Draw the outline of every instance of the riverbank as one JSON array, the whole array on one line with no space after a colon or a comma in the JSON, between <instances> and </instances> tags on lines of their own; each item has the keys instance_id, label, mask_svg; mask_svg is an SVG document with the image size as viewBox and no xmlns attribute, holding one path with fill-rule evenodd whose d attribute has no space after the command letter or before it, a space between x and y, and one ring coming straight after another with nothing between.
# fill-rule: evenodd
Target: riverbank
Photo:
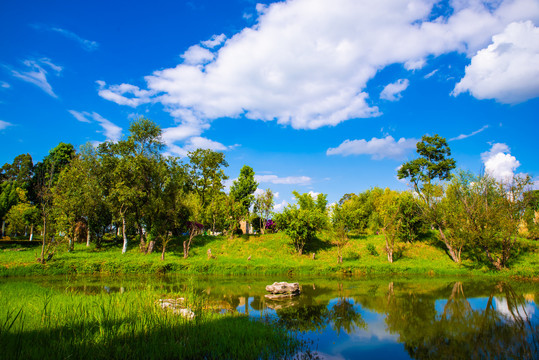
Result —
<instances>
[{"instance_id":1,"label":"riverbank","mask_svg":"<svg viewBox=\"0 0 539 360\"><path fill-rule=\"evenodd\" d=\"M51 260L45 266L36 261L40 250L39 241L0 242L0 276L61 275L70 274L160 274L167 273L190 274L253 275L273 275L288 274L321 275L351 274L360 275L380 274L454 275L491 276L539 278L539 247L537 242L522 239L508 270L496 271L482 263L465 259L461 265L452 262L436 239L428 239L408 244L402 244L396 262L389 264L385 255L383 235L354 236L342 251L343 263L339 265L337 249L325 234L307 247L303 255L297 254L286 235L278 233L274 234L242 236L231 239L221 236L200 236L194 239L189 258L183 259L182 238L175 239L169 245L163 262L159 250L147 255L140 252L138 244L132 241L126 254L121 254L121 243L117 241L106 242L99 250L94 245L76 244L74 251L68 252L65 245L60 245ZM212 257L207 256L210 249Z\"/></svg>"}]
</instances>

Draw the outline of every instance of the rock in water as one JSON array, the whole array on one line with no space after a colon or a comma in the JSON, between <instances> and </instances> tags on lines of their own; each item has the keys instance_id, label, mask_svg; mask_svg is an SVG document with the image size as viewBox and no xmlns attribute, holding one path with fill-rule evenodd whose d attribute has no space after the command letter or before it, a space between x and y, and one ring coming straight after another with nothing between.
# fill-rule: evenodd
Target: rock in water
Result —
<instances>
[{"instance_id":1,"label":"rock in water","mask_svg":"<svg viewBox=\"0 0 539 360\"><path fill-rule=\"evenodd\" d=\"M266 291L272 293L264 296L269 299L274 300L293 297L299 295L300 293L299 283L275 282L271 285L266 286Z\"/></svg>"}]
</instances>

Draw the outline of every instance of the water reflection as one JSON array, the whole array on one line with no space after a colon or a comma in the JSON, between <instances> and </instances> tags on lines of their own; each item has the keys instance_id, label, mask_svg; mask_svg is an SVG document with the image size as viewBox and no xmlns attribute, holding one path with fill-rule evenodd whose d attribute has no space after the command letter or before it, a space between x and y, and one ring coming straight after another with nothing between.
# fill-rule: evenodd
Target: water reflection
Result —
<instances>
[{"instance_id":1,"label":"water reflection","mask_svg":"<svg viewBox=\"0 0 539 360\"><path fill-rule=\"evenodd\" d=\"M248 279L242 278L183 280L165 279L130 282L112 285L90 284L65 286L66 291L77 291L88 293L131 291L150 288L164 293L175 293L185 291L194 286L199 294L203 295L215 311L243 313L254 318L269 318L292 331L305 332L304 336L314 341L318 356L330 358L369 358L374 357L400 359L463 358L480 359L484 358L539 359L539 314L535 300L539 290L539 284L501 281L445 280L350 280L298 279L301 285L301 295L295 298L280 300L265 299L265 286L275 279Z\"/></svg>"}]
</instances>

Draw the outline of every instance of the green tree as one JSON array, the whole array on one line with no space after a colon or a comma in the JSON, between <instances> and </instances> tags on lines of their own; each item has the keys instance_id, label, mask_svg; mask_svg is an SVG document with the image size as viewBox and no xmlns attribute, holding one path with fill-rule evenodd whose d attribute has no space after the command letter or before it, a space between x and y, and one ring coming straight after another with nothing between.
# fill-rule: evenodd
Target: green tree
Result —
<instances>
[{"instance_id":1,"label":"green tree","mask_svg":"<svg viewBox=\"0 0 539 360\"><path fill-rule=\"evenodd\" d=\"M438 135L430 136L424 135L421 141L417 143L417 151L419 158L403 164L398 171L398 179L409 179L420 200L422 212L427 222L434 225L438 230L440 239L445 245L452 260L458 263L462 262L459 254L455 248L456 244L452 243L451 239L445 235L439 204L443 195L443 189L440 183L450 179L451 172L455 167L455 163L454 159L450 158L451 152L446 140Z\"/></svg>"},{"instance_id":2,"label":"green tree","mask_svg":"<svg viewBox=\"0 0 539 360\"><path fill-rule=\"evenodd\" d=\"M354 213L344 206L346 202L342 204L335 204L331 209L331 218L332 238L332 242L337 246L338 254L338 262L342 264L342 249L348 244L349 240L348 234L353 225L353 217Z\"/></svg>"},{"instance_id":3,"label":"green tree","mask_svg":"<svg viewBox=\"0 0 539 360\"><path fill-rule=\"evenodd\" d=\"M266 230L266 224L270 217L274 206L274 195L271 189L267 188L264 192L260 194L255 198L254 207L254 212L258 215L260 223L260 229L263 234Z\"/></svg>"},{"instance_id":4,"label":"green tree","mask_svg":"<svg viewBox=\"0 0 539 360\"><path fill-rule=\"evenodd\" d=\"M385 239L385 248L389 262L392 263L394 260L394 256L396 244L403 222L401 209L402 203L402 195L395 191L385 188L383 195L377 198L375 204L375 208L378 215L378 219L380 222L380 227Z\"/></svg>"},{"instance_id":5,"label":"green tree","mask_svg":"<svg viewBox=\"0 0 539 360\"><path fill-rule=\"evenodd\" d=\"M257 189L258 185L254 178L254 172L252 168L246 165L244 165L240 171L240 174L237 180L234 181L230 189L230 194L236 201L240 203L243 210L244 214L248 214L250 207L254 200L254 193Z\"/></svg>"},{"instance_id":6,"label":"green tree","mask_svg":"<svg viewBox=\"0 0 539 360\"><path fill-rule=\"evenodd\" d=\"M477 177L469 173L461 172L454 178L447 191L450 206L454 209L453 222L448 225L449 233L462 241L466 241L474 252L482 252L487 262L498 270L505 268L514 254L516 245L518 241L518 228L522 221L526 203L523 195L527 187L531 184L530 176L517 176L508 184L500 183L488 175Z\"/></svg>"},{"instance_id":7,"label":"green tree","mask_svg":"<svg viewBox=\"0 0 539 360\"><path fill-rule=\"evenodd\" d=\"M297 202L295 205L289 205L280 213L275 215L275 220L278 228L283 230L292 240L294 246L297 252L301 255L306 244L313 241L316 237L317 233L328 225L328 218L326 210L327 202L326 195L322 194L318 194L316 202L310 193L299 194L295 190L293 193Z\"/></svg>"},{"instance_id":8,"label":"green tree","mask_svg":"<svg viewBox=\"0 0 539 360\"><path fill-rule=\"evenodd\" d=\"M213 196L219 193L224 187L222 182L228 178L225 174L223 168L228 166L223 153L218 152L207 149L198 149L187 154L190 162L189 166L191 187L199 196L201 200L203 208L206 208Z\"/></svg>"}]
</instances>

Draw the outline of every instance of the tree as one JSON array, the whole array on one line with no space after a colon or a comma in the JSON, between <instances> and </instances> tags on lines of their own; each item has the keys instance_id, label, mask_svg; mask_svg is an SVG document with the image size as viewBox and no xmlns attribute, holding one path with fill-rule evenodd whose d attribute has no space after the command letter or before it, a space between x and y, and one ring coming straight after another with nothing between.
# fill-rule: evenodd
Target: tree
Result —
<instances>
[{"instance_id":1,"label":"tree","mask_svg":"<svg viewBox=\"0 0 539 360\"><path fill-rule=\"evenodd\" d=\"M327 227L328 221L326 210L327 202L325 194L318 194L316 202L310 193L299 194L295 190L293 193L297 201L297 205L288 205L281 214L276 214L275 219L278 227L283 230L290 237L297 252L301 255L305 245L313 240L321 229Z\"/></svg>"},{"instance_id":2,"label":"tree","mask_svg":"<svg viewBox=\"0 0 539 360\"><path fill-rule=\"evenodd\" d=\"M331 209L331 223L333 234L333 243L337 246L338 254L338 262L342 264L342 250L347 244L349 240L348 235L353 223L353 213L346 208L344 204L335 204Z\"/></svg>"},{"instance_id":3,"label":"tree","mask_svg":"<svg viewBox=\"0 0 539 360\"><path fill-rule=\"evenodd\" d=\"M26 191L20 188L17 188L17 192L19 197L19 202L10 209L6 216L7 223L9 224L8 229L9 233L21 233L24 231L26 236L26 229L30 226L30 235L29 240L32 241L33 237L34 226L39 220L39 212L35 205L28 203Z\"/></svg>"},{"instance_id":4,"label":"tree","mask_svg":"<svg viewBox=\"0 0 539 360\"><path fill-rule=\"evenodd\" d=\"M240 171L240 174L237 180L234 181L230 189L230 194L236 201L240 203L243 210L244 214L248 214L251 205L254 200L254 193L257 189L258 185L254 178L254 172L252 168L246 165L244 165Z\"/></svg>"},{"instance_id":5,"label":"tree","mask_svg":"<svg viewBox=\"0 0 539 360\"><path fill-rule=\"evenodd\" d=\"M482 252L488 263L498 270L505 268L514 254L514 248L518 240L518 228L522 221L526 204L524 197L525 190L531 183L531 178L527 176L515 176L511 182L505 184L497 181L489 175L485 175L477 177L469 173L461 172L454 178L447 191L447 197L450 202L450 206L455 210L454 221L447 226L450 233L462 241L466 241L471 246L473 250Z\"/></svg>"},{"instance_id":6,"label":"tree","mask_svg":"<svg viewBox=\"0 0 539 360\"><path fill-rule=\"evenodd\" d=\"M268 188L262 193L258 195L255 199L254 208L254 212L258 215L260 223L260 229L263 234L266 230L267 221L271 215L273 209L274 203L274 196L272 191Z\"/></svg>"},{"instance_id":7,"label":"tree","mask_svg":"<svg viewBox=\"0 0 539 360\"><path fill-rule=\"evenodd\" d=\"M221 182L229 178L224 173L223 168L228 166L223 153L213 151L209 149L198 149L187 154L190 162L189 166L191 187L199 196L201 200L203 208L206 208L212 197L221 191L225 187Z\"/></svg>"},{"instance_id":8,"label":"tree","mask_svg":"<svg viewBox=\"0 0 539 360\"><path fill-rule=\"evenodd\" d=\"M189 212L189 221L186 222L186 226L188 233L188 239L184 240L183 245L183 254L184 258L188 258L191 244L194 237L200 234L203 228L203 224L200 224L200 220L202 215L202 202L197 193L189 193L184 201Z\"/></svg>"},{"instance_id":9,"label":"tree","mask_svg":"<svg viewBox=\"0 0 539 360\"><path fill-rule=\"evenodd\" d=\"M451 152L446 140L438 135L430 136L424 135L421 141L416 145L419 158L405 163L401 167L398 171L398 178L403 179L408 178L421 201L421 207L423 215L427 221L435 226L438 230L440 239L445 245L453 261L460 263L460 256L450 238L445 235L440 212L439 204L443 194L443 190L441 186L437 181L441 182L450 179L451 172L455 167L455 160L449 157Z\"/></svg>"},{"instance_id":10,"label":"tree","mask_svg":"<svg viewBox=\"0 0 539 360\"><path fill-rule=\"evenodd\" d=\"M539 239L539 190L529 190L524 195L524 201L526 208L524 214L524 219L526 226L527 236L532 239Z\"/></svg>"},{"instance_id":11,"label":"tree","mask_svg":"<svg viewBox=\"0 0 539 360\"><path fill-rule=\"evenodd\" d=\"M395 245L402 227L402 214L401 210L402 202L402 195L395 191L385 188L383 195L378 198L375 203L375 207L380 223L381 230L385 239L385 248L389 262L392 263L394 260Z\"/></svg>"}]
</instances>

